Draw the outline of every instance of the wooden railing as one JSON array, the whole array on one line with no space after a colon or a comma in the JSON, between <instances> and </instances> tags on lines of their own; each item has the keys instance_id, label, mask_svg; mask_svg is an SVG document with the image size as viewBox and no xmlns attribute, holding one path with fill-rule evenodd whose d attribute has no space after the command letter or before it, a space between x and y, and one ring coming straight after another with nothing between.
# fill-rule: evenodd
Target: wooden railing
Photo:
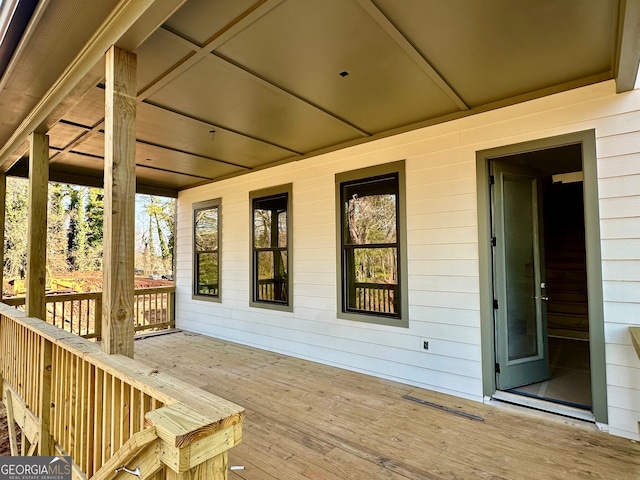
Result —
<instances>
[{"instance_id":1,"label":"wooden railing","mask_svg":"<svg viewBox=\"0 0 640 480\"><path fill-rule=\"evenodd\" d=\"M98 345L40 320L26 317L24 313L6 305L0 305L0 388L10 424L17 423L22 432L23 454L56 455L70 455L74 463L74 477L80 479L92 478L96 480L131 479L125 472L116 472L119 467L140 468L140 479L154 478L158 480L184 474L186 478L227 479L227 450L240 442L243 409L237 405L168 376L121 355L108 355L100 350ZM17 455L16 432L10 432L12 455Z\"/></svg>"},{"instance_id":2,"label":"wooden railing","mask_svg":"<svg viewBox=\"0 0 640 480\"><path fill-rule=\"evenodd\" d=\"M288 296L287 287L287 279L264 279L258 281L258 287L257 298L258 300L279 301L286 301Z\"/></svg>"},{"instance_id":3,"label":"wooden railing","mask_svg":"<svg viewBox=\"0 0 640 480\"><path fill-rule=\"evenodd\" d=\"M47 294L46 299L47 322L64 330L86 338L101 339L102 297L102 292L92 292L91 293ZM136 332L171 328L175 326L174 307L175 287L155 287L157 288L137 289L134 293L134 328ZM20 308L24 307L25 297L14 297L1 300L8 305Z\"/></svg>"},{"instance_id":4,"label":"wooden railing","mask_svg":"<svg viewBox=\"0 0 640 480\"><path fill-rule=\"evenodd\" d=\"M136 289L134 292L134 320L135 324L134 328L136 332L154 329L154 330L175 327L174 309L175 287L170 287L158 287L143 289Z\"/></svg>"},{"instance_id":5,"label":"wooden railing","mask_svg":"<svg viewBox=\"0 0 640 480\"><path fill-rule=\"evenodd\" d=\"M395 292L398 285L389 284L367 283L355 283L355 308L359 310L387 313L397 313L395 302L396 297Z\"/></svg>"}]
</instances>

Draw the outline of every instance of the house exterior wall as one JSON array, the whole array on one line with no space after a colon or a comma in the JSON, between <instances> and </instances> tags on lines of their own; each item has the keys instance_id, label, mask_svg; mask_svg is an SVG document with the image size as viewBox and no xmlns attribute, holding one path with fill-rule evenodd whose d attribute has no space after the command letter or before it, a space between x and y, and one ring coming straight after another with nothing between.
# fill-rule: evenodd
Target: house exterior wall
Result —
<instances>
[{"instance_id":1,"label":"house exterior wall","mask_svg":"<svg viewBox=\"0 0 640 480\"><path fill-rule=\"evenodd\" d=\"M606 348L609 429L612 434L639 439L637 426L640 419L640 363L632 346L627 326L640 323L640 90L616 95L614 82L606 82L402 134L181 192L178 201L176 284L177 289L176 318L180 328L394 380L482 402L483 398L481 352L478 236L476 188L476 151L579 131L596 129ZM406 160L409 329L337 319L336 262L335 173L401 160ZM249 192L292 182L293 208L293 313L249 307L249 257L250 241ZM192 300L193 225L191 204L215 198L222 198L221 304ZM423 350L423 340L429 340L429 350Z\"/></svg>"}]
</instances>

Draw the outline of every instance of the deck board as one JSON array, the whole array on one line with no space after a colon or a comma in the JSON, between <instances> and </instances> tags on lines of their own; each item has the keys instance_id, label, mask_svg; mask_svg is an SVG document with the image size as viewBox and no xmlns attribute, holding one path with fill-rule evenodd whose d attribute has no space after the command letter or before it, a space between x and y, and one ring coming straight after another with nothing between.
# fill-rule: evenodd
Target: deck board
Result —
<instances>
[{"instance_id":1,"label":"deck board","mask_svg":"<svg viewBox=\"0 0 640 480\"><path fill-rule=\"evenodd\" d=\"M350 479L425 480L489 478L494 479L621 479L640 478L640 445L632 441L603 433L588 423L576 425L560 418L550 419L524 409L516 412L353 372L186 332L147 338L135 343L135 359L241 405L246 408L242 444L229 452L229 465L245 465L245 470L230 472L230 480L303 480L312 479L327 480ZM483 423L402 399L402 395L409 395L484 417Z\"/></svg>"}]
</instances>

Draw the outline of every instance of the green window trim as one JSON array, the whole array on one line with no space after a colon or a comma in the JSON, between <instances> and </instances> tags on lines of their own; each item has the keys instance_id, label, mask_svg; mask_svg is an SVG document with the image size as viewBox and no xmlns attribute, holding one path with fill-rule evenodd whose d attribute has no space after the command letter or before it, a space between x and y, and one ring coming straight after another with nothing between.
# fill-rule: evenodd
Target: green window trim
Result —
<instances>
[{"instance_id":1,"label":"green window trim","mask_svg":"<svg viewBox=\"0 0 640 480\"><path fill-rule=\"evenodd\" d=\"M292 253L292 184L278 186L249 192L250 208L251 242L250 253L250 306L269 309L292 312L293 308Z\"/></svg>"},{"instance_id":2,"label":"green window trim","mask_svg":"<svg viewBox=\"0 0 640 480\"><path fill-rule=\"evenodd\" d=\"M221 199L216 199L192 204L193 216L193 288L192 295L193 299L221 302L220 268L221 260L220 250L221 242Z\"/></svg>"},{"instance_id":3,"label":"green window trim","mask_svg":"<svg viewBox=\"0 0 640 480\"><path fill-rule=\"evenodd\" d=\"M399 161L377 166L335 174L336 200L337 278L337 317L344 319L393 326L408 327L406 220L405 193L405 161ZM374 230L367 228L369 222L377 222L379 227Z\"/></svg>"}]
</instances>

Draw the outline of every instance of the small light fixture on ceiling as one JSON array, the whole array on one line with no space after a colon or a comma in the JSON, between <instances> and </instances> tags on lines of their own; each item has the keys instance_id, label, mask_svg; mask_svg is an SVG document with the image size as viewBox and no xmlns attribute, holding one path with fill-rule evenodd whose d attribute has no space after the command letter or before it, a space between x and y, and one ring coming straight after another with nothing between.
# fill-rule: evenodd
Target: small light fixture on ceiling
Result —
<instances>
[{"instance_id":1,"label":"small light fixture on ceiling","mask_svg":"<svg viewBox=\"0 0 640 480\"><path fill-rule=\"evenodd\" d=\"M340 76L344 78L345 77L349 75L349 72L347 71L343 71L339 73Z\"/></svg>"}]
</instances>

